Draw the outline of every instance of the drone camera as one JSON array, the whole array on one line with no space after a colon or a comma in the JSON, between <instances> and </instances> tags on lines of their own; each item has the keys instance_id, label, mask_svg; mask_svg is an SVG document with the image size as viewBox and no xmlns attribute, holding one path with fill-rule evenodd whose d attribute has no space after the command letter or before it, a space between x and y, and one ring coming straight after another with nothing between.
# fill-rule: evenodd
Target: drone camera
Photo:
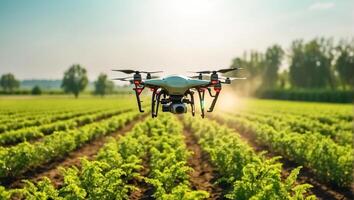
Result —
<instances>
[{"instance_id":1,"label":"drone camera","mask_svg":"<svg viewBox=\"0 0 354 200\"><path fill-rule=\"evenodd\" d=\"M185 104L181 103L172 103L170 104L162 104L162 111L165 112L170 112L176 114L182 114L187 112L187 108Z\"/></svg>"},{"instance_id":2,"label":"drone camera","mask_svg":"<svg viewBox=\"0 0 354 200\"><path fill-rule=\"evenodd\" d=\"M182 114L187 112L187 108L185 104L181 103L180 104L174 103L176 104L171 104L171 112L177 114Z\"/></svg>"}]
</instances>

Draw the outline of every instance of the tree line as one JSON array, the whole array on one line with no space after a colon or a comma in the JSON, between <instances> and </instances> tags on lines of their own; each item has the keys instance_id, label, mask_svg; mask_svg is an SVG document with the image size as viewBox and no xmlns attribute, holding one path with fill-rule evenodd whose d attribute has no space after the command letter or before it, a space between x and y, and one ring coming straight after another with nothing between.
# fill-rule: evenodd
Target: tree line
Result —
<instances>
[{"instance_id":1,"label":"tree line","mask_svg":"<svg viewBox=\"0 0 354 200\"><path fill-rule=\"evenodd\" d=\"M70 66L68 70L64 72L64 75L62 81L61 87L65 93L72 93L78 99L79 94L84 91L88 84L87 70L79 64L75 64ZM94 83L94 94L102 96L112 93L114 89L114 83L110 80L106 74L101 73L97 78L97 79ZM0 85L5 93L10 94L12 93L20 87L20 83L15 77L12 73L8 73L2 75L0 79ZM42 93L40 87L34 86L31 91L32 94L37 95Z\"/></svg>"},{"instance_id":2,"label":"tree line","mask_svg":"<svg viewBox=\"0 0 354 200\"><path fill-rule=\"evenodd\" d=\"M351 40L341 40L337 42L330 38L316 38L309 41L300 40L296 40L292 42L289 49L285 50L279 45L275 44L267 48L265 52L255 51L244 52L243 56L237 57L233 59L231 67L243 67L245 71L240 73L246 76L248 80L241 82L237 82L238 89L243 89L249 92L255 91L261 89L314 89L319 90L323 89L332 90L349 90L353 89L354 81L354 38ZM288 65L284 70L280 70L281 66L287 61ZM238 71L231 75L239 76Z\"/></svg>"}]
</instances>

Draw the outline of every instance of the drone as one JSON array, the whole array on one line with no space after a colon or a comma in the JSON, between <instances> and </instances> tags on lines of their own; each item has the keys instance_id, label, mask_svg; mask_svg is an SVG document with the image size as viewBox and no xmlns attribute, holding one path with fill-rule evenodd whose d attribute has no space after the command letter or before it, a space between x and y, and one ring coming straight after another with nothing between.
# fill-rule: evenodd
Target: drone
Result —
<instances>
[{"instance_id":1,"label":"drone","mask_svg":"<svg viewBox=\"0 0 354 200\"><path fill-rule=\"evenodd\" d=\"M220 76L219 73L223 74L232 71L242 69L240 68L229 68L227 69L223 69L212 71L204 71L190 72L193 73L197 73L198 75L189 77L181 75L171 75L163 77L152 76L152 74L162 73L164 71L154 71L150 72L146 71L139 71L127 69L121 70L122 69L112 70L113 71L122 72L126 74L133 74L133 77L115 78L112 80L127 81L131 84L133 84L139 111L144 112L142 108L142 103L140 96L145 88L149 88L152 92L151 107L151 114L152 118L158 117L159 106L162 105L162 112L170 112L176 114L182 114L187 113L187 105L190 104L192 116L195 116L195 106L194 93L198 93L200 103L201 117L205 118L205 104L204 102L206 90L213 100L207 112L213 112L215 106L222 88L222 84L231 84L231 80L242 79L246 78L226 77ZM142 75L142 74L146 74L144 81ZM208 80L202 79L207 75ZM214 92L211 92L213 88Z\"/></svg>"}]
</instances>

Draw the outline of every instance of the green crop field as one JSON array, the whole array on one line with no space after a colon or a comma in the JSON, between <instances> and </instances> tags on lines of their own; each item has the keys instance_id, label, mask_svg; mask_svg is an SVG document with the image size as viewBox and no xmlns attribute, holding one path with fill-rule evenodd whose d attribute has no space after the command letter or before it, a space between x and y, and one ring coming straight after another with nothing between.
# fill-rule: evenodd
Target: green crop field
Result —
<instances>
[{"instance_id":1,"label":"green crop field","mask_svg":"<svg viewBox=\"0 0 354 200\"><path fill-rule=\"evenodd\" d=\"M58 97L1 97L0 102L0 199L164 199L317 199L353 199L353 106L349 104L308 103L267 100L244 99L239 101L239 105L226 111L218 110L204 119L197 114L194 118L188 113L184 115L162 114L152 120L146 103L146 113L138 113L136 103L130 96L69 98L64 96Z\"/></svg>"}]
</instances>

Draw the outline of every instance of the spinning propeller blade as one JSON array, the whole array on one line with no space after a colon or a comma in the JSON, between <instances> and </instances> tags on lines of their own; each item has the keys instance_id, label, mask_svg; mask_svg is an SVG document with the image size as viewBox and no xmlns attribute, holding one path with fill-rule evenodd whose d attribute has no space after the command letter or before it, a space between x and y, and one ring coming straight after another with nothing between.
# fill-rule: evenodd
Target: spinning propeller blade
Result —
<instances>
[{"instance_id":1,"label":"spinning propeller blade","mask_svg":"<svg viewBox=\"0 0 354 200\"><path fill-rule=\"evenodd\" d=\"M154 71L150 72L146 71L141 71L126 69L122 70L118 69L119 70L113 69L112 71L122 72L127 74L138 73L144 73L148 74L146 73L152 74L157 73L161 73L164 71Z\"/></svg>"},{"instance_id":2,"label":"spinning propeller blade","mask_svg":"<svg viewBox=\"0 0 354 200\"><path fill-rule=\"evenodd\" d=\"M225 73L236 70L243 69L241 68L230 68L228 69L221 69L216 72L222 73Z\"/></svg>"},{"instance_id":3,"label":"spinning propeller blade","mask_svg":"<svg viewBox=\"0 0 354 200\"><path fill-rule=\"evenodd\" d=\"M146 73L153 74L157 73L161 73L164 71L154 71L150 72L146 71L138 71L141 73Z\"/></svg>"},{"instance_id":4,"label":"spinning propeller blade","mask_svg":"<svg viewBox=\"0 0 354 200\"><path fill-rule=\"evenodd\" d=\"M243 69L241 68L226 68L228 69L212 70L214 71L208 70L203 71L191 72L193 73L206 74L215 73L213 72L220 73L225 73L236 70Z\"/></svg>"},{"instance_id":5,"label":"spinning propeller blade","mask_svg":"<svg viewBox=\"0 0 354 200\"><path fill-rule=\"evenodd\" d=\"M190 78L196 79L194 78L199 78L199 76L187 76Z\"/></svg>"},{"instance_id":6,"label":"spinning propeller blade","mask_svg":"<svg viewBox=\"0 0 354 200\"><path fill-rule=\"evenodd\" d=\"M128 74L131 74L137 72L134 70L117 70L113 69L112 71L116 71L121 72Z\"/></svg>"},{"instance_id":7,"label":"spinning propeller blade","mask_svg":"<svg viewBox=\"0 0 354 200\"><path fill-rule=\"evenodd\" d=\"M130 81L128 80L132 78L130 77L125 77L123 78L114 78L111 80L115 80L126 81Z\"/></svg>"},{"instance_id":8,"label":"spinning propeller blade","mask_svg":"<svg viewBox=\"0 0 354 200\"><path fill-rule=\"evenodd\" d=\"M245 80L248 78L244 77L231 77L228 79L233 80Z\"/></svg>"}]
</instances>

